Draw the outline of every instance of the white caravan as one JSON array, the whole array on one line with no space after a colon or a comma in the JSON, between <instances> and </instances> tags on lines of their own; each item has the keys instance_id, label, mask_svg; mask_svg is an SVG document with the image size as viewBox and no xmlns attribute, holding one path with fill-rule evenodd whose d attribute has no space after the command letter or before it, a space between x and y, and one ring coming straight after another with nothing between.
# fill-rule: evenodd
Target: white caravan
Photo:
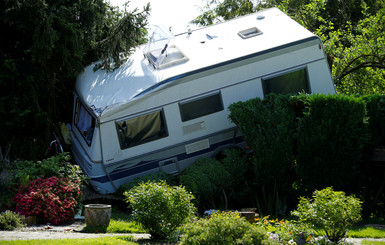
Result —
<instances>
[{"instance_id":1,"label":"white caravan","mask_svg":"<svg viewBox=\"0 0 385 245\"><path fill-rule=\"evenodd\" d=\"M272 8L260 12L174 36L168 30L157 28L146 45L138 47L128 61L118 69L110 73L100 70L93 72L93 65L86 67L84 72L77 79L74 100L74 110L71 135L73 140L72 149L75 160L90 179L92 185L98 192L103 194L115 192L119 186L137 177L160 171L168 173L179 173L201 157L212 157L225 148L244 146L242 138L228 118L229 112L227 108L232 103L258 97L262 98L269 93L296 93L300 92L313 93L334 94L335 90L321 40L276 8Z\"/></svg>"}]
</instances>

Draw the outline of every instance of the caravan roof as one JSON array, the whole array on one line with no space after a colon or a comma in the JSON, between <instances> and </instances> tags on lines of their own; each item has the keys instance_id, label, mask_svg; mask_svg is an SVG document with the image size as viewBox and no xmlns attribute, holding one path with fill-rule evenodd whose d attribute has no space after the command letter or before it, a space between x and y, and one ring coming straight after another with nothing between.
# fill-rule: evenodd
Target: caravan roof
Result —
<instances>
[{"instance_id":1,"label":"caravan roof","mask_svg":"<svg viewBox=\"0 0 385 245\"><path fill-rule=\"evenodd\" d=\"M138 47L128 61L114 72L108 73L102 70L93 71L93 65L88 66L82 74L77 78L76 90L80 98L99 116L107 109L112 110L116 109L121 105L132 101L177 79L186 76L224 64L235 61L248 56L271 51L279 47L309 39L313 39L317 37L276 8L272 8L218 24L195 30L173 36L169 34L167 30L159 29L154 34L148 45Z\"/></svg>"}]
</instances>

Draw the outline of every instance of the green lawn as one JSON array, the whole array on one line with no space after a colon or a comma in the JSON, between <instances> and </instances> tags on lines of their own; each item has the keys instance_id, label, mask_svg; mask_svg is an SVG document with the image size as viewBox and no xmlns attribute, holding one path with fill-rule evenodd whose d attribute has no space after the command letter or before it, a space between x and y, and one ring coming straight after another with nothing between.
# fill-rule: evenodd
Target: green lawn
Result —
<instances>
[{"instance_id":1,"label":"green lawn","mask_svg":"<svg viewBox=\"0 0 385 245\"><path fill-rule=\"evenodd\" d=\"M19 240L5 241L1 241L1 245L41 245L45 244L56 245L68 245L66 244L75 245L136 245L139 243L133 242L132 237L128 236L123 236L121 237L108 237L88 239L68 239L46 240Z\"/></svg>"},{"instance_id":2,"label":"green lawn","mask_svg":"<svg viewBox=\"0 0 385 245\"><path fill-rule=\"evenodd\" d=\"M365 240L360 244L365 245L385 245L385 242L379 241L373 241Z\"/></svg>"},{"instance_id":3,"label":"green lawn","mask_svg":"<svg viewBox=\"0 0 385 245\"><path fill-rule=\"evenodd\" d=\"M357 238L385 238L385 230L372 227L365 227L359 226L361 227L354 227L350 229L347 235L348 237Z\"/></svg>"}]
</instances>

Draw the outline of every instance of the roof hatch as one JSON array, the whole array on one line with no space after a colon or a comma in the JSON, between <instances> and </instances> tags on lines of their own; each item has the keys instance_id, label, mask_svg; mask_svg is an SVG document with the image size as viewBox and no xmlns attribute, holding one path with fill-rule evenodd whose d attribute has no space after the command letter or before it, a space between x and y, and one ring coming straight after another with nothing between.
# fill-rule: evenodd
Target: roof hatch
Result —
<instances>
[{"instance_id":1,"label":"roof hatch","mask_svg":"<svg viewBox=\"0 0 385 245\"><path fill-rule=\"evenodd\" d=\"M244 30L238 32L238 35L244 39L250 38L256 36L260 35L262 34L262 30L261 32L257 27L254 27Z\"/></svg>"},{"instance_id":2,"label":"roof hatch","mask_svg":"<svg viewBox=\"0 0 385 245\"><path fill-rule=\"evenodd\" d=\"M164 28L159 26L157 26L154 31L149 41L144 48L143 52L145 56L154 67L156 69L160 69L187 61L189 59L173 44L174 38L173 34Z\"/></svg>"}]
</instances>

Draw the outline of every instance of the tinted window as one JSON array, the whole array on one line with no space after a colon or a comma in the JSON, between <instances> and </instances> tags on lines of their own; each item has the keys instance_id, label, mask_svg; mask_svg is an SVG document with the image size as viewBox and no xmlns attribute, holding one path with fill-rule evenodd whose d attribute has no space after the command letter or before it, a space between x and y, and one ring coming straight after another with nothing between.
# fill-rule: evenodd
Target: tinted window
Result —
<instances>
[{"instance_id":1,"label":"tinted window","mask_svg":"<svg viewBox=\"0 0 385 245\"><path fill-rule=\"evenodd\" d=\"M265 96L270 93L281 94L296 94L300 92L310 93L310 89L308 81L307 71L306 69L302 69L274 77L262 80L262 84Z\"/></svg>"},{"instance_id":2,"label":"tinted window","mask_svg":"<svg viewBox=\"0 0 385 245\"><path fill-rule=\"evenodd\" d=\"M157 111L152 113L144 115L138 117L116 122L116 126L121 149L125 149L134 146L152 141L168 136L168 133L166 129L163 113L163 111Z\"/></svg>"},{"instance_id":3,"label":"tinted window","mask_svg":"<svg viewBox=\"0 0 385 245\"><path fill-rule=\"evenodd\" d=\"M223 110L223 106L222 99L220 93L219 93L212 95L186 102L181 102L179 105L180 110L181 118L183 122L197 118L203 116L217 112Z\"/></svg>"},{"instance_id":4,"label":"tinted window","mask_svg":"<svg viewBox=\"0 0 385 245\"><path fill-rule=\"evenodd\" d=\"M95 126L95 118L91 116L91 115L86 109L80 102L79 100L76 101L75 112L74 123L77 128L89 146L91 144L94 130Z\"/></svg>"}]
</instances>

